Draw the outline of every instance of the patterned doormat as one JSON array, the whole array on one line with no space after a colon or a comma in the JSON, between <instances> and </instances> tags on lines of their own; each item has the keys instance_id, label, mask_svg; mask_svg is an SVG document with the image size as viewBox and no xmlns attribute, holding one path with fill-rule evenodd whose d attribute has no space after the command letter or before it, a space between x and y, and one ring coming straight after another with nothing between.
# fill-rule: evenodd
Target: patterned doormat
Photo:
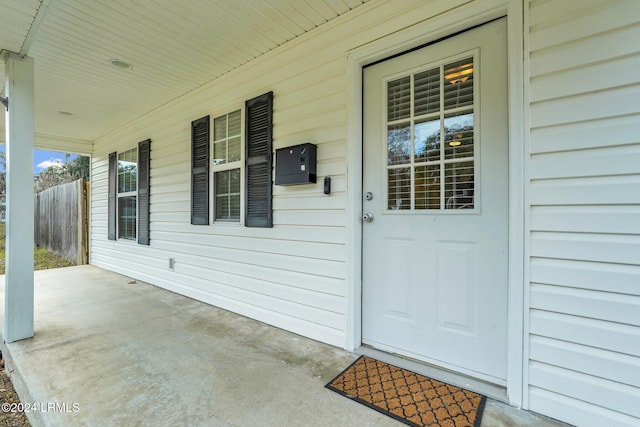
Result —
<instances>
[{"instance_id":1,"label":"patterned doormat","mask_svg":"<svg viewBox=\"0 0 640 427\"><path fill-rule=\"evenodd\" d=\"M325 386L327 388L411 426L479 427L486 398L479 394L426 377L373 359L366 356L362 356Z\"/></svg>"}]
</instances>

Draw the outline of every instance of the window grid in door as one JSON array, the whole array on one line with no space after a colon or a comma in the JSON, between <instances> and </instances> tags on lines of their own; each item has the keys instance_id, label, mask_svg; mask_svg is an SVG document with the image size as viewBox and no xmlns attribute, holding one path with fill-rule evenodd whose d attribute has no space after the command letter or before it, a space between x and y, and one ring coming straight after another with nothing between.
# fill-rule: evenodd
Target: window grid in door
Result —
<instances>
[{"instance_id":1,"label":"window grid in door","mask_svg":"<svg viewBox=\"0 0 640 427\"><path fill-rule=\"evenodd\" d=\"M474 209L476 205L475 192L475 160L476 144L474 119L475 95L474 78L477 73L473 54L458 60L445 62L441 65L418 71L386 82L386 126L387 210L445 210Z\"/></svg>"}]
</instances>

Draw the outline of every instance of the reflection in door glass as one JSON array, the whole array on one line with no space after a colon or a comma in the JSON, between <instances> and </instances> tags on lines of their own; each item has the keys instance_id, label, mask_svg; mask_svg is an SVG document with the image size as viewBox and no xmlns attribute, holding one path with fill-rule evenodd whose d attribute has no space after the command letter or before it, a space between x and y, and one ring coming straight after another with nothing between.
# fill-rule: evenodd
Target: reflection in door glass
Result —
<instances>
[{"instance_id":1,"label":"reflection in door glass","mask_svg":"<svg viewBox=\"0 0 640 427\"><path fill-rule=\"evenodd\" d=\"M439 160L440 156L440 120L421 121L416 121L414 128L414 139L415 149L414 153L416 162Z\"/></svg>"},{"instance_id":2,"label":"reflection in door glass","mask_svg":"<svg viewBox=\"0 0 640 427\"><path fill-rule=\"evenodd\" d=\"M410 162L411 150L411 137L409 124L403 124L401 125L392 125L388 126L387 137L387 165L405 164Z\"/></svg>"},{"instance_id":3,"label":"reflection in door glass","mask_svg":"<svg viewBox=\"0 0 640 427\"><path fill-rule=\"evenodd\" d=\"M450 163L445 165L445 201L446 199L445 209L474 209L474 165L471 160L470 162L462 162Z\"/></svg>"},{"instance_id":4,"label":"reflection in door glass","mask_svg":"<svg viewBox=\"0 0 640 427\"><path fill-rule=\"evenodd\" d=\"M418 166L415 170L415 209L440 209L441 202L440 191L440 164L432 164L425 166Z\"/></svg>"},{"instance_id":5,"label":"reflection in door glass","mask_svg":"<svg viewBox=\"0 0 640 427\"><path fill-rule=\"evenodd\" d=\"M473 157L474 151L474 116L473 112L467 112L463 113L458 113L445 117L444 121L445 141L444 147L445 151L445 159L453 159L469 157Z\"/></svg>"},{"instance_id":6,"label":"reflection in door glass","mask_svg":"<svg viewBox=\"0 0 640 427\"><path fill-rule=\"evenodd\" d=\"M396 168L388 170L388 209L393 210L402 210L411 209L411 168Z\"/></svg>"},{"instance_id":7,"label":"reflection in door glass","mask_svg":"<svg viewBox=\"0 0 640 427\"><path fill-rule=\"evenodd\" d=\"M474 67L473 58L467 58L444 66L443 90L444 96L444 110L473 105L474 101L473 93L474 71Z\"/></svg>"}]
</instances>

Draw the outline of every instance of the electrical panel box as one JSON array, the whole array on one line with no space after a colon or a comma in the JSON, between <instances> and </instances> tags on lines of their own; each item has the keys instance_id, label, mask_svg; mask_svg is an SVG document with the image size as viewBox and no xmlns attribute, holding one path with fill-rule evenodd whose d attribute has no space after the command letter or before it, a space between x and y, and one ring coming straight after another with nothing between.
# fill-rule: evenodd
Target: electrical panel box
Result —
<instances>
[{"instance_id":1,"label":"electrical panel box","mask_svg":"<svg viewBox=\"0 0 640 427\"><path fill-rule=\"evenodd\" d=\"M303 184L316 183L316 175L317 145L310 143L306 143L298 145L282 148L276 150L276 168L275 185L299 185Z\"/></svg>"}]
</instances>

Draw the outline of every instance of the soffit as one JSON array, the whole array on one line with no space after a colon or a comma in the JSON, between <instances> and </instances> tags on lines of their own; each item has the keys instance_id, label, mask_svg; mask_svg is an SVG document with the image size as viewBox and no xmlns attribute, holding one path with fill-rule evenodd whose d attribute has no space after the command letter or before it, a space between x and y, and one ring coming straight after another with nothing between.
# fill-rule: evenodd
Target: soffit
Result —
<instances>
[{"instance_id":1,"label":"soffit","mask_svg":"<svg viewBox=\"0 0 640 427\"><path fill-rule=\"evenodd\" d=\"M363 4L366 0L147 0L140 2L117 0L0 0L0 49L27 54L35 59L36 134L93 141L115 128L158 107ZM127 70L113 66L112 59L132 64ZM4 83L4 66L0 74Z\"/></svg>"}]
</instances>

